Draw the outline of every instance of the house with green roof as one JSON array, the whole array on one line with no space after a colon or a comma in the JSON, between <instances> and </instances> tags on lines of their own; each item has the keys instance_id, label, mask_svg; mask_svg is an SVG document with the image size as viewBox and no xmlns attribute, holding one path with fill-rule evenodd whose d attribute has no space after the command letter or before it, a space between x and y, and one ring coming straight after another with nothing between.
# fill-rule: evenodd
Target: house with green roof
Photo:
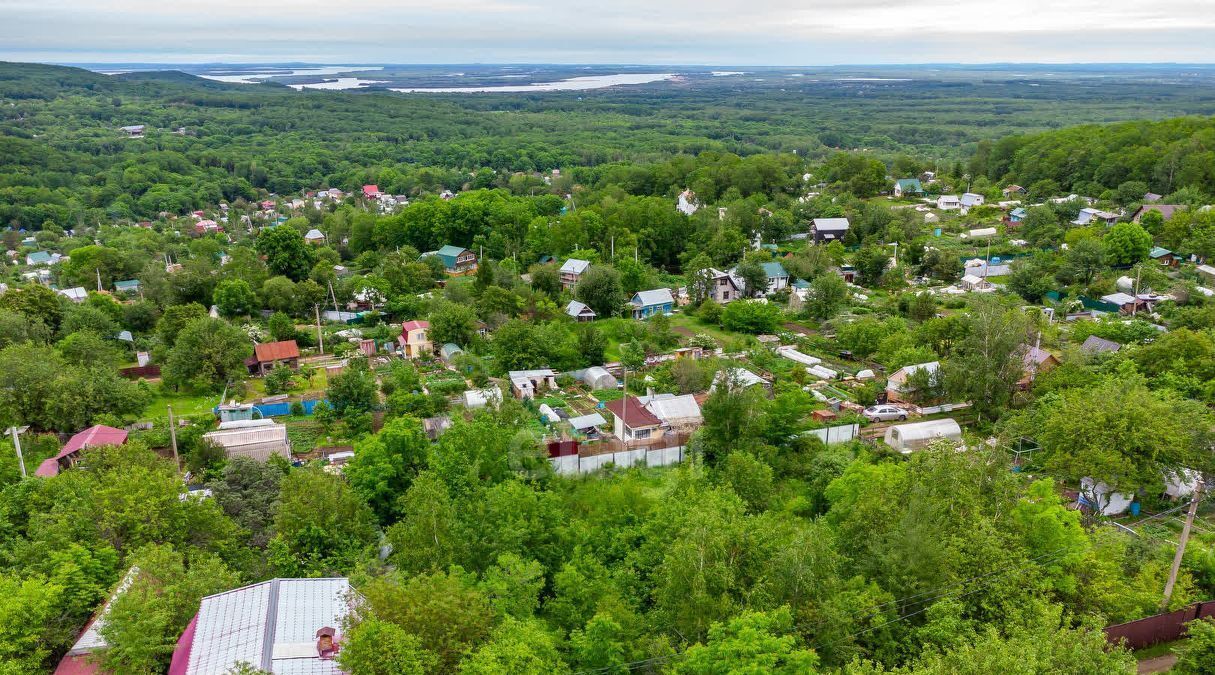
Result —
<instances>
[{"instance_id":1,"label":"house with green roof","mask_svg":"<svg viewBox=\"0 0 1215 675\"><path fill-rule=\"evenodd\" d=\"M1170 267L1176 267L1180 264L1180 260L1177 254L1166 248L1157 246L1152 248L1149 255L1151 259L1162 265Z\"/></svg>"},{"instance_id":2,"label":"house with green roof","mask_svg":"<svg viewBox=\"0 0 1215 675\"><path fill-rule=\"evenodd\" d=\"M920 181L918 178L904 178L895 181L893 193L895 197L902 197L906 195L919 196L924 195L924 190Z\"/></svg>"},{"instance_id":3,"label":"house with green roof","mask_svg":"<svg viewBox=\"0 0 1215 675\"><path fill-rule=\"evenodd\" d=\"M443 263L448 274L456 276L470 274L477 270L477 256L467 249L451 245L446 245L436 251L425 253L424 256L433 255L438 257Z\"/></svg>"},{"instance_id":4,"label":"house with green roof","mask_svg":"<svg viewBox=\"0 0 1215 675\"><path fill-rule=\"evenodd\" d=\"M789 286L790 276L781 263L777 261L773 261L760 264L768 279L768 287L764 295L776 292Z\"/></svg>"}]
</instances>

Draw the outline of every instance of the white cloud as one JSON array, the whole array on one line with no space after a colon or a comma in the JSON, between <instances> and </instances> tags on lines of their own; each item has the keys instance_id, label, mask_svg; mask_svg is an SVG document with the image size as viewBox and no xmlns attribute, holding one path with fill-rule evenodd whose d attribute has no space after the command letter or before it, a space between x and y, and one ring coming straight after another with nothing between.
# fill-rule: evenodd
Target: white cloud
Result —
<instances>
[{"instance_id":1,"label":"white cloud","mask_svg":"<svg viewBox=\"0 0 1215 675\"><path fill-rule=\"evenodd\" d=\"M356 3L313 0L206 0L118 0L104 3L82 0L0 0L0 59L54 61L261 61L274 60L423 63L482 62L605 62L812 65L850 63L957 61L1215 61L1215 15L1208 0L1024 0L1014 3L991 0L925 0L909 3L868 0L615 0L570 0L557 3L529 0L361 0Z\"/></svg>"}]
</instances>

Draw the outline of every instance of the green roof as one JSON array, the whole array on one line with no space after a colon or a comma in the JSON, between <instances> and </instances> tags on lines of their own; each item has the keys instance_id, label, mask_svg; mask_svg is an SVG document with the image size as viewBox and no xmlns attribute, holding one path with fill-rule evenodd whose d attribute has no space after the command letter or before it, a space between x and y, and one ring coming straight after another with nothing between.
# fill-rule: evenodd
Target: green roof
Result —
<instances>
[{"instance_id":1,"label":"green roof","mask_svg":"<svg viewBox=\"0 0 1215 675\"><path fill-rule=\"evenodd\" d=\"M904 191L923 192L923 189L920 180L917 178L907 178L903 179L898 179L895 184Z\"/></svg>"},{"instance_id":2,"label":"green roof","mask_svg":"<svg viewBox=\"0 0 1215 675\"><path fill-rule=\"evenodd\" d=\"M140 284L138 280L124 280L122 281L116 281L114 285L117 290L134 290L138 289Z\"/></svg>"},{"instance_id":3,"label":"green roof","mask_svg":"<svg viewBox=\"0 0 1215 675\"><path fill-rule=\"evenodd\" d=\"M442 259L446 267L451 268L455 267L459 256L467 250L463 248L451 245L445 245L434 253Z\"/></svg>"},{"instance_id":4,"label":"green roof","mask_svg":"<svg viewBox=\"0 0 1215 675\"><path fill-rule=\"evenodd\" d=\"M761 266L764 270L765 274L770 278L779 277L785 277L789 276L779 261L778 261L762 263Z\"/></svg>"},{"instance_id":5,"label":"green roof","mask_svg":"<svg viewBox=\"0 0 1215 675\"><path fill-rule=\"evenodd\" d=\"M1171 250L1161 247L1156 246L1152 248L1150 252L1150 258L1157 258L1172 254Z\"/></svg>"}]
</instances>

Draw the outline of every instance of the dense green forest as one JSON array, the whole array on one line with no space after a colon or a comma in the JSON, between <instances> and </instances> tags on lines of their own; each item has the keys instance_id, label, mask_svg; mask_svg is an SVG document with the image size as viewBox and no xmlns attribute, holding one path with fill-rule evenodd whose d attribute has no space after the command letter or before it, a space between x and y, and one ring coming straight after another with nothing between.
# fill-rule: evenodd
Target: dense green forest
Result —
<instances>
[{"instance_id":1,"label":"dense green forest","mask_svg":"<svg viewBox=\"0 0 1215 675\"><path fill-rule=\"evenodd\" d=\"M132 567L140 570L107 611L98 663L115 674L162 674L201 597L274 577L348 576L362 603L342 626L341 667L352 675L459 673L960 675L1136 672L1136 654L1107 642L1101 627L1210 599L1215 593L1215 515L1204 497L1171 596L1163 596L1188 498L1174 489L1181 479L1215 472L1215 278L1188 258L1215 256L1210 117L1059 127L1071 122L1210 113L1207 90L1069 83L1013 95L1018 85L955 77L919 84L812 83L796 91L725 84L542 96L410 97L374 92L297 92L278 85L225 85L174 72L103 76L76 69L4 64L0 79L0 242L11 252L0 268L0 428L19 428L23 454L0 438L0 675L48 674ZM703 419L683 435L678 466L605 467L579 476L557 471L547 441L592 438L542 410L610 415L607 403L649 395L692 397ZM208 439L220 399L252 401L284 397L291 460L231 456ZM933 364L907 376L903 411L924 420L957 419L960 437L900 453L862 411L885 397L900 368ZM96 423L131 429L124 446L92 448L53 476L29 476L73 434ZM1215 622L1196 622L1176 650L1180 675L1206 673L1215 658ZM295 341L301 363L253 375L246 360L268 341ZM512 396L511 370L552 369L561 374L534 398ZM410 321L422 321L439 354L389 355ZM672 309L638 321L630 298L656 288L680 298ZM456 276L431 251L449 244L477 254L476 272ZM848 233L829 245L802 238L817 218L847 218ZM628 381L597 389L572 373L606 365ZM968 192L987 201L965 210L937 208L936 195ZM891 177L922 177L925 196L890 197ZM365 182L410 199L387 209L358 193ZM769 346L774 340L830 367L825 377ZM827 445L818 434L855 423L858 437ZM583 277L566 285L560 268L570 259L587 262ZM496 389L503 401L477 408L466 395ZM1125 495L1127 512L1104 514L1102 498ZM1137 214L1153 191L1173 210ZM327 186L352 194L316 201L303 192ZM725 270L741 295L714 300ZM125 138L119 126L148 124L145 138ZM570 316L575 300L596 313L589 323ZM675 208L681 191L693 191L694 214ZM920 412L942 403L966 403L947 413ZM1111 221L1080 221L1085 208ZM763 381L744 387L738 368Z\"/></svg>"},{"instance_id":2,"label":"dense green forest","mask_svg":"<svg viewBox=\"0 0 1215 675\"><path fill-rule=\"evenodd\" d=\"M1144 76L1124 80L955 78L881 82L826 81L702 85L664 90L644 88L544 95L410 96L370 92L298 92L277 84L227 85L180 73L136 73L108 76L70 68L6 63L0 69L0 151L0 221L32 229L49 220L64 226L115 219L147 219L162 211L178 213L261 194L331 186L349 190L373 181L392 193L417 194L460 189L479 168L502 172L563 170L578 183L593 183L615 163L646 164L711 151L745 156L760 153L796 153L803 159L823 159L835 150L863 150L888 162L908 153L931 165L969 159L980 141L1081 122L1215 112L1215 97L1202 80L1184 88ZM1011 167L1011 153L1021 142L1001 141L990 162L980 160L977 173L992 175ZM647 187L655 195L683 189L688 176L675 174ZM148 124L147 138L126 139L118 127ZM1159 173L1135 165L1135 175ZM1111 174L1093 178L1111 187ZM1167 170L1160 182L1176 182Z\"/></svg>"}]
</instances>

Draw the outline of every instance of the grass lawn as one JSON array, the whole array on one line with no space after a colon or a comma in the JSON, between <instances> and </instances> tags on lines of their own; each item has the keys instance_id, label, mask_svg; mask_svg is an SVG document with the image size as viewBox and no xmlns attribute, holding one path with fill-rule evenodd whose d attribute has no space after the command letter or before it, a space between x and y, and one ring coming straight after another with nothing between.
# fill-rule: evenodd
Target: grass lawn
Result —
<instances>
[{"instance_id":1,"label":"grass lawn","mask_svg":"<svg viewBox=\"0 0 1215 675\"><path fill-rule=\"evenodd\" d=\"M150 420L163 418L167 417L167 406L172 405L174 415L180 417L193 417L207 415L220 401L220 395L216 393L197 394L154 388L155 395L141 415L140 420Z\"/></svg>"}]
</instances>

